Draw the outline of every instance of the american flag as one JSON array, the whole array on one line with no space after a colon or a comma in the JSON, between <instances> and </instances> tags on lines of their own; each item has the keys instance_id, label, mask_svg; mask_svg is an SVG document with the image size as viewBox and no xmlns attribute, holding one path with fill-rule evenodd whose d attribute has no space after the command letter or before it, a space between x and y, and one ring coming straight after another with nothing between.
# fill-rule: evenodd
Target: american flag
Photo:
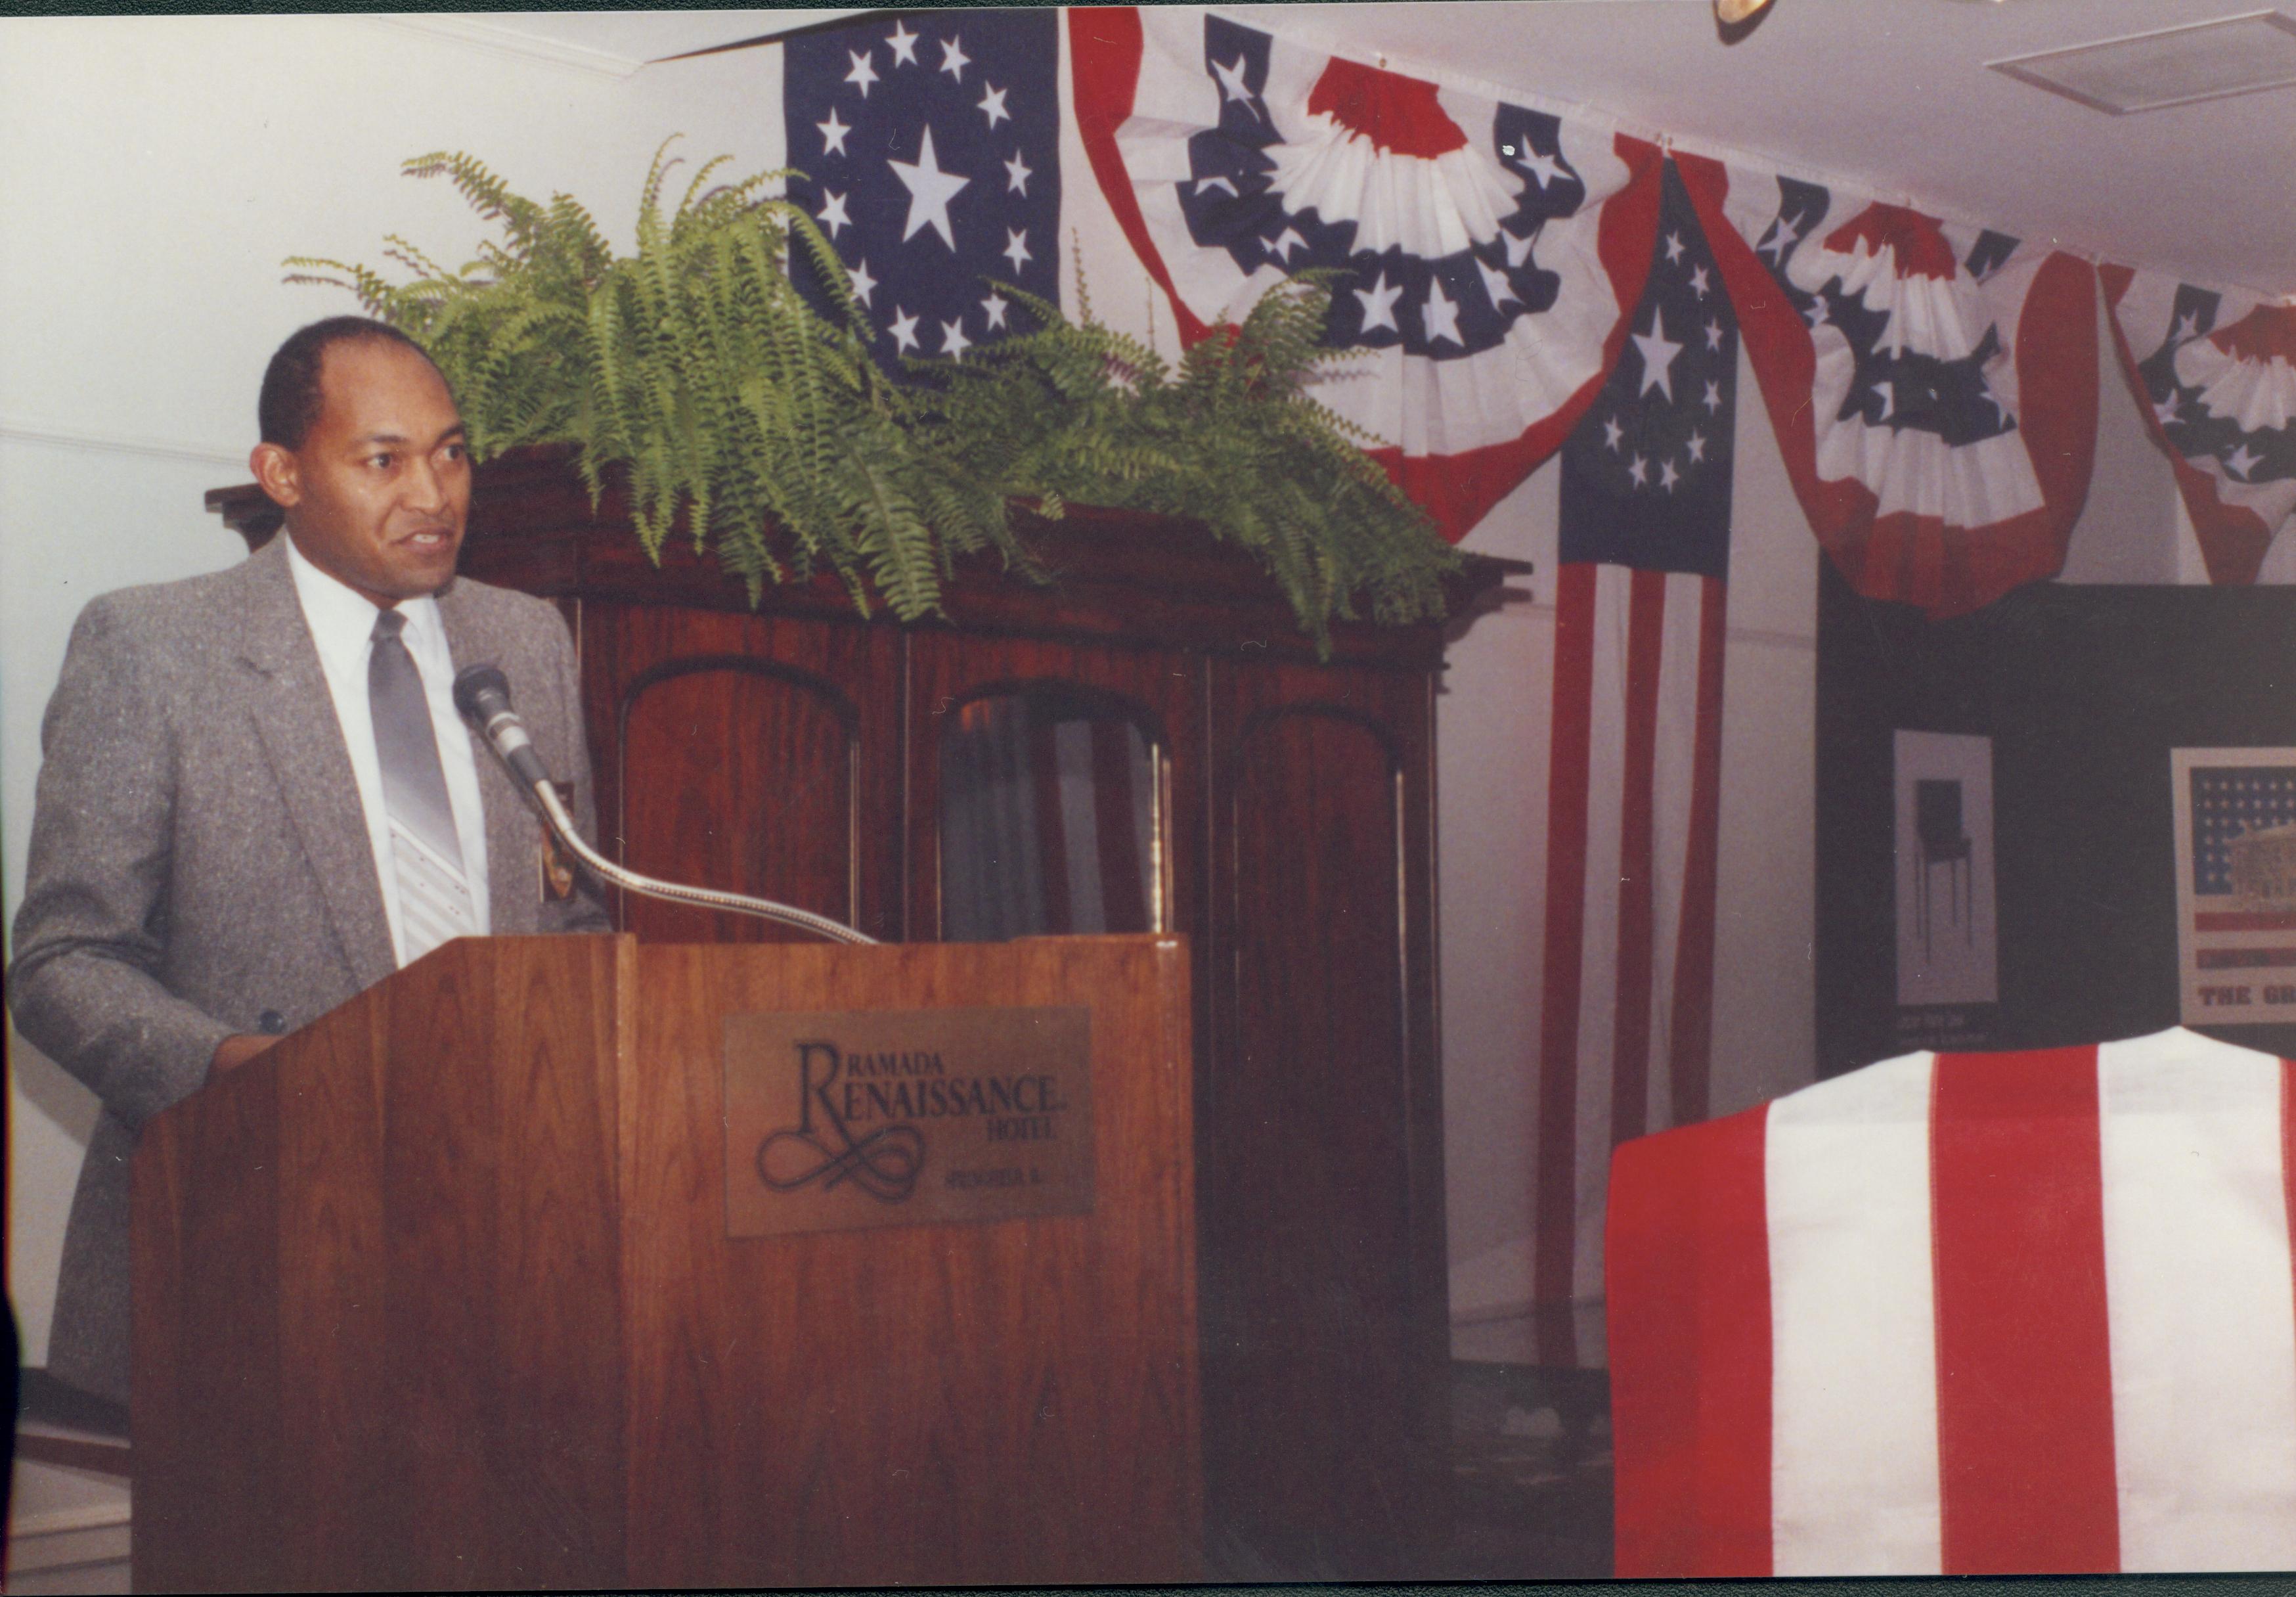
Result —
<instances>
[{"instance_id":1,"label":"american flag","mask_svg":"<svg viewBox=\"0 0 2296 1597\"><path fill-rule=\"evenodd\" d=\"M2252 583L2272 541L2296 512L2296 304L2259 304L2251 298L2106 266L2100 273L2112 312L2116 345L2152 436L2169 456L2211 582Z\"/></svg>"},{"instance_id":2,"label":"american flag","mask_svg":"<svg viewBox=\"0 0 2296 1597\"><path fill-rule=\"evenodd\" d=\"M783 110L789 164L804 173L789 190L834 243L875 333L875 353L891 368L904 357L951 357L1026 328L1024 313L991 283L1008 283L1054 302L1059 297L1059 13L1050 10L968 10L881 13L794 35L784 42ZM801 253L795 269L800 284L822 292Z\"/></svg>"},{"instance_id":3,"label":"american flag","mask_svg":"<svg viewBox=\"0 0 2296 1597\"><path fill-rule=\"evenodd\" d=\"M1915 604L1935 618L1974 611L2015 587L2055 574L2087 491L2096 430L2095 271L2087 262L1991 231L1958 227L1901 206L1868 202L1815 185L1682 154L1677 165L1718 255L1790 478L1814 531L1850 584L1865 596Z\"/></svg>"},{"instance_id":4,"label":"american flag","mask_svg":"<svg viewBox=\"0 0 2296 1597\"><path fill-rule=\"evenodd\" d=\"M2125 1041L2023 1053L1906 1055L1832 1079L1747 1112L1622 1147L1611 1196L1608 1301L1620 1576L1681 1577L2260 1570L2296 1568L2296 1283L2289 1243L2296 1201L2296 1065L2179 1029Z\"/></svg>"},{"instance_id":5,"label":"american flag","mask_svg":"<svg viewBox=\"0 0 2296 1597\"><path fill-rule=\"evenodd\" d=\"M1669 161L1644 289L1628 320L1628 346L1562 451L1542 987L1534 1291L1544 1305L1599 1297L1603 1208L1611 1147L1653 1128L1705 1117L1711 1015L1723 670L1738 329L1698 218Z\"/></svg>"}]
</instances>

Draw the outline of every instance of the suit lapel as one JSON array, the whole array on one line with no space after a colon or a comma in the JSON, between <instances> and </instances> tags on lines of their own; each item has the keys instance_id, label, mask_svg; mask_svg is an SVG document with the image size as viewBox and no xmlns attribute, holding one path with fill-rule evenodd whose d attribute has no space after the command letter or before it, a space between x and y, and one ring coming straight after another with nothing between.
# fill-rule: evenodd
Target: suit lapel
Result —
<instances>
[{"instance_id":1,"label":"suit lapel","mask_svg":"<svg viewBox=\"0 0 2296 1597\"><path fill-rule=\"evenodd\" d=\"M397 967L364 810L333 703L287 565L283 531L246 562L246 602L240 652L258 678L250 711L296 836L316 876L331 923L359 987L365 988L390 975Z\"/></svg>"},{"instance_id":2,"label":"suit lapel","mask_svg":"<svg viewBox=\"0 0 2296 1597\"><path fill-rule=\"evenodd\" d=\"M531 934L539 929L539 820L492 750L476 731L468 731L477 765L486 838L490 930L496 935ZM439 612L456 671L474 663L496 663L471 612L466 586L458 580L439 595Z\"/></svg>"}]
</instances>

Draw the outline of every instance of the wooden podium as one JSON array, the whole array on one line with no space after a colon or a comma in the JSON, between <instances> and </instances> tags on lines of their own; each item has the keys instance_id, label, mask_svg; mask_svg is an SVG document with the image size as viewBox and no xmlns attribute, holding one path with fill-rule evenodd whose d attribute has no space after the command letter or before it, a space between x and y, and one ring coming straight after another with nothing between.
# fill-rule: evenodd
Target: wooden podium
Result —
<instances>
[{"instance_id":1,"label":"wooden podium","mask_svg":"<svg viewBox=\"0 0 2296 1597\"><path fill-rule=\"evenodd\" d=\"M1199 1577L1201 1525L1187 946L1152 935L865 948L644 944L623 936L470 940L447 945L152 1122L134 1167L136 1589L490 1588L1170 1583ZM765 1236L729 1236L726 1017L779 1013L1059 1006L1089 1010L1091 1197L1088 1214Z\"/></svg>"}]
</instances>

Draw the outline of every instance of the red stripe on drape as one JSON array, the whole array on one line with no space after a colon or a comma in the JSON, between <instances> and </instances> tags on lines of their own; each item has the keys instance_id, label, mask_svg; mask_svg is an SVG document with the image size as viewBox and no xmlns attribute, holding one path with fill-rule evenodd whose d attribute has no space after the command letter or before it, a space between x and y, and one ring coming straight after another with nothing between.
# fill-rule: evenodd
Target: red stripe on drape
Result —
<instances>
[{"instance_id":1,"label":"red stripe on drape","mask_svg":"<svg viewBox=\"0 0 2296 1597\"><path fill-rule=\"evenodd\" d=\"M1939 1056L1934 1074L1931 1148L1943 1570L1947 1575L2112 1571L2119 1568L2119 1531L2105 1278L2096 1049L2087 1047L2014 1054Z\"/></svg>"},{"instance_id":2,"label":"red stripe on drape","mask_svg":"<svg viewBox=\"0 0 2296 1597\"><path fill-rule=\"evenodd\" d=\"M1709 1113L1718 882L1718 822L1727 587L1720 579L1706 578L1702 586L1692 792L1682 907L1676 956L1671 1028L1670 1078L1672 1124L1681 1126L1704 1120Z\"/></svg>"},{"instance_id":3,"label":"red stripe on drape","mask_svg":"<svg viewBox=\"0 0 2296 1597\"><path fill-rule=\"evenodd\" d=\"M1647 1132L1654 948L1654 852L1657 715L1666 622L1667 573L1636 569L1630 575L1627 658L1622 789L1618 797L1621 820L1611 1091L1611 1141L1613 1147Z\"/></svg>"},{"instance_id":4,"label":"red stripe on drape","mask_svg":"<svg viewBox=\"0 0 2296 1597\"><path fill-rule=\"evenodd\" d=\"M1591 564L1566 563L1559 570L1551 726L1541 1037L1538 1064L1538 1156L1534 1220L1535 1246L1534 1297L1557 1303L1572 1297L1576 1214L1576 1109L1591 744L1593 652L1597 571Z\"/></svg>"},{"instance_id":5,"label":"red stripe on drape","mask_svg":"<svg viewBox=\"0 0 2296 1597\"><path fill-rule=\"evenodd\" d=\"M2296 1302L2296 1063L2283 1058L2281 1095L2283 1180L2290 1245L2292 1272L2291 1282L2292 1302Z\"/></svg>"},{"instance_id":6,"label":"red stripe on drape","mask_svg":"<svg viewBox=\"0 0 2296 1597\"><path fill-rule=\"evenodd\" d=\"M1771 1528L1772 1357L1767 1209L1766 1107L1626 1144L1614 1154L1608 1209L1605 1272L1615 1468L1615 1573L1621 1577L1765 1576L1773 1572Z\"/></svg>"}]
</instances>

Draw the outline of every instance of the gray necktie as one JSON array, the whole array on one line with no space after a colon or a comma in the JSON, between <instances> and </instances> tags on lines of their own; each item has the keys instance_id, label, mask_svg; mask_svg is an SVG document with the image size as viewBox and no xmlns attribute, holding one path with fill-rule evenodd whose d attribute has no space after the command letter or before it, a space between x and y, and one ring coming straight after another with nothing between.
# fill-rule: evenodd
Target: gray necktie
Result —
<instances>
[{"instance_id":1,"label":"gray necktie","mask_svg":"<svg viewBox=\"0 0 2296 1597\"><path fill-rule=\"evenodd\" d=\"M476 931L475 916L422 679L401 638L406 617L395 608L380 612L373 635L369 677L372 718L391 837L405 959L409 964L441 943Z\"/></svg>"}]
</instances>

